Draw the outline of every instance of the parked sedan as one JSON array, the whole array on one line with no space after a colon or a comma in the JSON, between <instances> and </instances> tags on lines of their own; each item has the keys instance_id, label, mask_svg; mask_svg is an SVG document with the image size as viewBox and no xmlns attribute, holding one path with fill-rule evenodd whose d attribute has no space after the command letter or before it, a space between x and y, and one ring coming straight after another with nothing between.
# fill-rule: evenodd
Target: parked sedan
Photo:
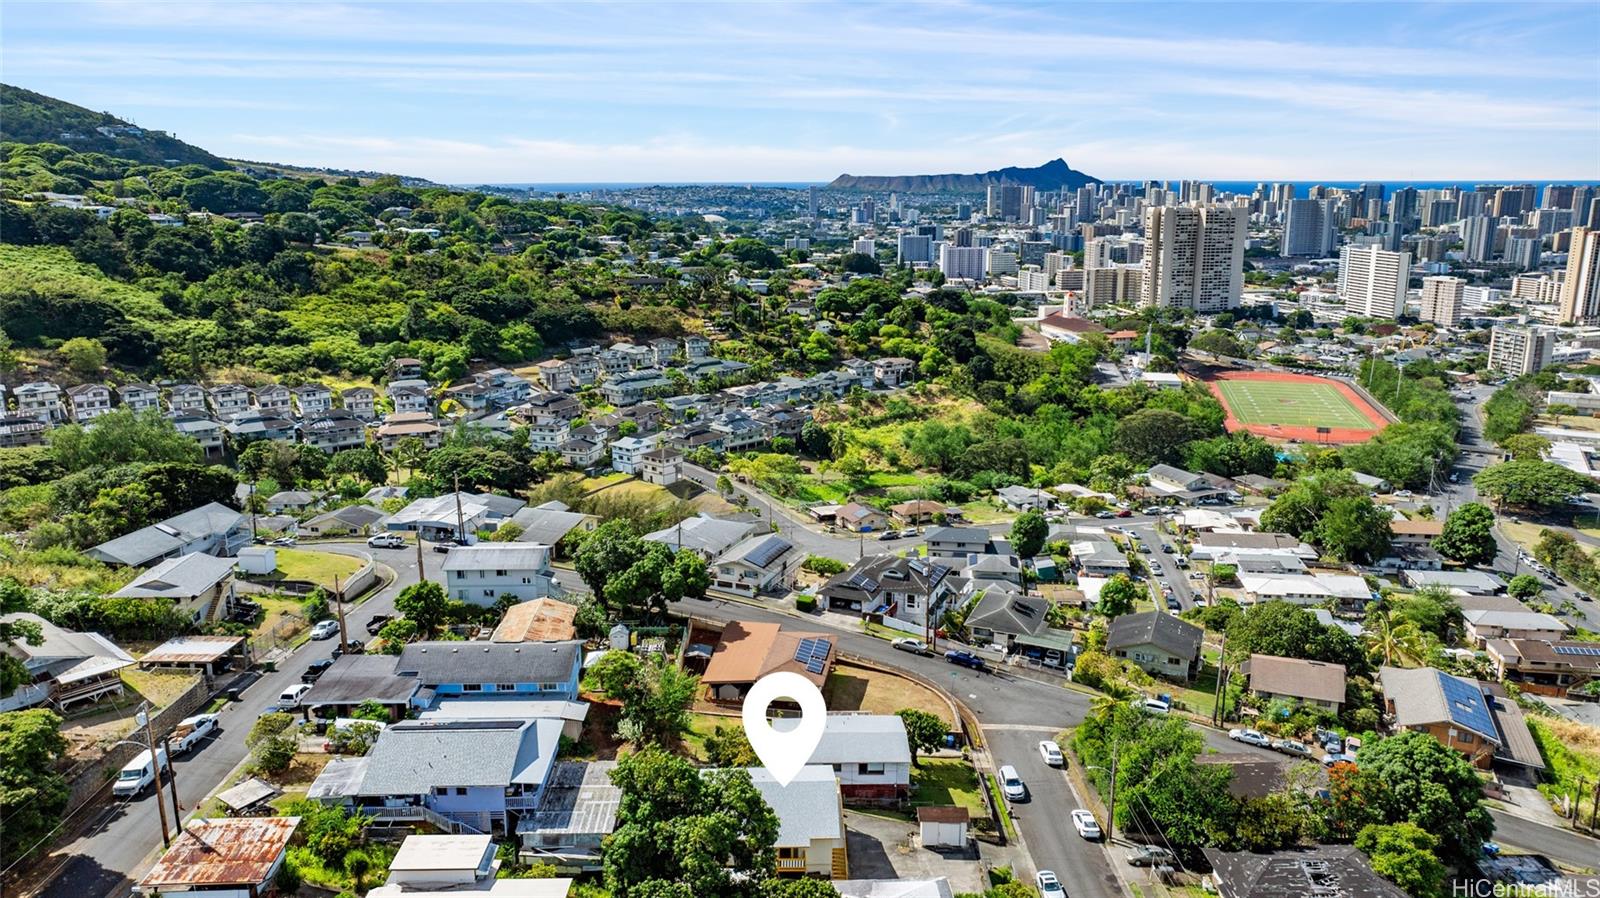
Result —
<instances>
[{"instance_id":1,"label":"parked sedan","mask_svg":"<svg viewBox=\"0 0 1600 898\"><path fill-rule=\"evenodd\" d=\"M1059 747L1054 741L1044 740L1039 742L1038 747L1041 755L1046 764L1055 767L1065 766L1064 756Z\"/></svg>"},{"instance_id":2,"label":"parked sedan","mask_svg":"<svg viewBox=\"0 0 1600 898\"><path fill-rule=\"evenodd\" d=\"M337 622L333 620L324 620L317 623L312 629L310 635L313 640L320 640L332 638L339 633L339 626Z\"/></svg>"},{"instance_id":3,"label":"parked sedan","mask_svg":"<svg viewBox=\"0 0 1600 898\"><path fill-rule=\"evenodd\" d=\"M1085 809L1076 809L1071 812L1071 817L1074 828L1083 839L1092 841L1102 839L1103 833L1092 813Z\"/></svg>"},{"instance_id":4,"label":"parked sedan","mask_svg":"<svg viewBox=\"0 0 1600 898\"><path fill-rule=\"evenodd\" d=\"M1265 748L1272 747L1271 740L1259 731L1252 729L1231 729L1228 734L1230 739L1243 743Z\"/></svg>"},{"instance_id":5,"label":"parked sedan","mask_svg":"<svg viewBox=\"0 0 1600 898\"><path fill-rule=\"evenodd\" d=\"M981 671L987 670L987 665L983 658L969 652L957 650L950 650L944 654L946 662Z\"/></svg>"},{"instance_id":6,"label":"parked sedan","mask_svg":"<svg viewBox=\"0 0 1600 898\"><path fill-rule=\"evenodd\" d=\"M1148 867L1170 865L1174 863L1176 859L1174 854L1169 850L1160 846L1142 845L1132 849L1128 856L1128 864L1138 867L1143 866Z\"/></svg>"},{"instance_id":7,"label":"parked sedan","mask_svg":"<svg viewBox=\"0 0 1600 898\"><path fill-rule=\"evenodd\" d=\"M929 645L921 640L914 638L906 637L893 640L891 644L893 648L914 654L926 656L934 653Z\"/></svg>"},{"instance_id":8,"label":"parked sedan","mask_svg":"<svg viewBox=\"0 0 1600 898\"><path fill-rule=\"evenodd\" d=\"M1006 799L1013 801L1023 801L1027 795L1027 789L1016 769L1010 765L1005 765L1000 768L998 775L1003 793Z\"/></svg>"},{"instance_id":9,"label":"parked sedan","mask_svg":"<svg viewBox=\"0 0 1600 898\"><path fill-rule=\"evenodd\" d=\"M1313 751L1305 744L1297 740L1287 739L1274 741L1272 746L1276 751L1304 758L1313 758Z\"/></svg>"},{"instance_id":10,"label":"parked sedan","mask_svg":"<svg viewBox=\"0 0 1600 898\"><path fill-rule=\"evenodd\" d=\"M1067 898L1067 893L1054 871L1042 870L1036 876L1036 887L1041 898Z\"/></svg>"}]
</instances>

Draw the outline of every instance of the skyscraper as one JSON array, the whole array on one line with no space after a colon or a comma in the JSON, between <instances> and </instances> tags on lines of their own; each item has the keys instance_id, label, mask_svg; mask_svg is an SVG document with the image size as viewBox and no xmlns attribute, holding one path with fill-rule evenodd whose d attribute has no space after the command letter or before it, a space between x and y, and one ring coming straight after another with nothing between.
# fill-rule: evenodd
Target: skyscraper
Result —
<instances>
[{"instance_id":1,"label":"skyscraper","mask_svg":"<svg viewBox=\"0 0 1600 898\"><path fill-rule=\"evenodd\" d=\"M1354 314L1373 318L1392 319L1402 312L1409 278L1410 254L1406 252L1391 252L1374 245L1347 245L1342 249L1338 283L1338 294L1345 303L1347 310Z\"/></svg>"},{"instance_id":2,"label":"skyscraper","mask_svg":"<svg viewBox=\"0 0 1600 898\"><path fill-rule=\"evenodd\" d=\"M1459 324L1465 280L1461 278L1445 276L1423 277L1420 318L1447 327L1453 327Z\"/></svg>"},{"instance_id":3,"label":"skyscraper","mask_svg":"<svg viewBox=\"0 0 1600 898\"><path fill-rule=\"evenodd\" d=\"M1547 328L1507 326L1503 325L1492 328L1487 364L1490 369L1517 376L1532 374L1547 366L1551 362L1554 339L1553 331Z\"/></svg>"},{"instance_id":4,"label":"skyscraper","mask_svg":"<svg viewBox=\"0 0 1600 898\"><path fill-rule=\"evenodd\" d=\"M1023 185L1001 183L987 185L986 213L990 218L1019 219L1024 201Z\"/></svg>"},{"instance_id":5,"label":"skyscraper","mask_svg":"<svg viewBox=\"0 0 1600 898\"><path fill-rule=\"evenodd\" d=\"M1572 229L1565 278L1561 287L1559 306L1559 321L1585 325L1600 323L1600 230L1584 227Z\"/></svg>"},{"instance_id":6,"label":"skyscraper","mask_svg":"<svg viewBox=\"0 0 1600 898\"><path fill-rule=\"evenodd\" d=\"M1418 204L1418 190L1409 186L1398 189L1393 193L1390 204L1390 220L1410 228L1417 218Z\"/></svg>"},{"instance_id":7,"label":"skyscraper","mask_svg":"<svg viewBox=\"0 0 1600 898\"><path fill-rule=\"evenodd\" d=\"M809 217L814 219L818 217L819 207L819 191L818 187L813 185L808 188L808 203Z\"/></svg>"},{"instance_id":8,"label":"skyscraper","mask_svg":"<svg viewBox=\"0 0 1600 898\"><path fill-rule=\"evenodd\" d=\"M930 235L904 233L898 236L897 253L897 262L902 264L931 263L933 259L932 250L933 239Z\"/></svg>"},{"instance_id":9,"label":"skyscraper","mask_svg":"<svg viewBox=\"0 0 1600 898\"><path fill-rule=\"evenodd\" d=\"M1333 203L1329 200L1295 199L1288 202L1284 217L1284 226L1280 255L1287 257L1309 256L1315 258L1325 257L1333 251L1334 241Z\"/></svg>"},{"instance_id":10,"label":"skyscraper","mask_svg":"<svg viewBox=\"0 0 1600 898\"><path fill-rule=\"evenodd\" d=\"M1143 262L1144 279L1140 300L1141 307L1186 307L1202 312L1215 312L1238 307L1242 290L1247 211L1237 207L1156 207L1146 208L1144 221L1146 244Z\"/></svg>"},{"instance_id":11,"label":"skyscraper","mask_svg":"<svg viewBox=\"0 0 1600 898\"><path fill-rule=\"evenodd\" d=\"M1495 233L1497 228L1496 220L1488 216L1477 215L1462 220L1462 235L1464 247L1464 258L1470 262L1487 262L1493 258Z\"/></svg>"},{"instance_id":12,"label":"skyscraper","mask_svg":"<svg viewBox=\"0 0 1600 898\"><path fill-rule=\"evenodd\" d=\"M949 244L942 244L939 251L939 269L946 278L965 278L981 281L985 278L986 250L980 247L964 246L953 246Z\"/></svg>"}]
</instances>

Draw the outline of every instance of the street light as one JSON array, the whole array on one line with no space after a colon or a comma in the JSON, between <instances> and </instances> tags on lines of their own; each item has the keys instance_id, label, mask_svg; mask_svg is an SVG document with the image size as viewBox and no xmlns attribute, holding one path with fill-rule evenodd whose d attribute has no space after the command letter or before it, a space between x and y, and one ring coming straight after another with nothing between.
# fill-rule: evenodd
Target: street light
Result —
<instances>
[{"instance_id":1,"label":"street light","mask_svg":"<svg viewBox=\"0 0 1600 898\"><path fill-rule=\"evenodd\" d=\"M1106 840L1108 844L1114 840L1115 818L1116 776L1119 742L1114 742L1113 746L1111 766L1109 769L1093 765L1085 765L1083 769L1088 770L1099 770L1110 774L1110 785L1108 803L1108 818L1106 828Z\"/></svg>"}]
</instances>

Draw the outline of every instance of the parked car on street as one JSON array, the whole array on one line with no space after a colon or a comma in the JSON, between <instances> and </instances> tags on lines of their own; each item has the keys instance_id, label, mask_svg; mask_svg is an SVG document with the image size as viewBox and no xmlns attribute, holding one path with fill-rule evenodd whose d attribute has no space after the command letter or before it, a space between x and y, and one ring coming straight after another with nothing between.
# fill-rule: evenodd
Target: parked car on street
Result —
<instances>
[{"instance_id":1,"label":"parked car on street","mask_svg":"<svg viewBox=\"0 0 1600 898\"><path fill-rule=\"evenodd\" d=\"M1064 756L1059 747L1053 740L1041 740L1038 746L1041 756L1047 765L1055 767L1065 766Z\"/></svg>"},{"instance_id":2,"label":"parked car on street","mask_svg":"<svg viewBox=\"0 0 1600 898\"><path fill-rule=\"evenodd\" d=\"M197 746L218 729L218 719L216 714L199 714L181 720L172 733L169 744L174 755L185 754Z\"/></svg>"},{"instance_id":3,"label":"parked car on street","mask_svg":"<svg viewBox=\"0 0 1600 898\"><path fill-rule=\"evenodd\" d=\"M320 640L332 638L338 634L339 628L338 622L332 619L320 621L314 625L310 633L312 640Z\"/></svg>"},{"instance_id":4,"label":"parked car on street","mask_svg":"<svg viewBox=\"0 0 1600 898\"><path fill-rule=\"evenodd\" d=\"M1067 898L1067 893L1055 873L1049 870L1040 870L1036 876L1036 887L1041 898Z\"/></svg>"},{"instance_id":5,"label":"parked car on street","mask_svg":"<svg viewBox=\"0 0 1600 898\"><path fill-rule=\"evenodd\" d=\"M1085 809L1076 809L1071 812L1071 817L1074 828L1083 839L1092 841L1102 839L1103 833L1092 813Z\"/></svg>"},{"instance_id":6,"label":"parked car on street","mask_svg":"<svg viewBox=\"0 0 1600 898\"><path fill-rule=\"evenodd\" d=\"M1287 739L1273 741L1272 748L1280 752L1298 757L1309 758L1314 756L1312 750L1304 743L1297 740Z\"/></svg>"},{"instance_id":7,"label":"parked car on street","mask_svg":"<svg viewBox=\"0 0 1600 898\"><path fill-rule=\"evenodd\" d=\"M292 708L297 707L302 697L312 688L311 684L301 683L290 687L279 695L278 704Z\"/></svg>"},{"instance_id":8,"label":"parked car on street","mask_svg":"<svg viewBox=\"0 0 1600 898\"><path fill-rule=\"evenodd\" d=\"M385 624L394 619L394 615L383 614L379 614L370 619L366 625L366 630L370 635L375 636L379 633Z\"/></svg>"},{"instance_id":9,"label":"parked car on street","mask_svg":"<svg viewBox=\"0 0 1600 898\"><path fill-rule=\"evenodd\" d=\"M958 650L951 650L944 653L945 660L950 663L980 671L987 670L987 665L983 658L969 652Z\"/></svg>"},{"instance_id":10,"label":"parked car on street","mask_svg":"<svg viewBox=\"0 0 1600 898\"><path fill-rule=\"evenodd\" d=\"M405 548L407 544L403 536L395 533L379 533L368 538L367 543L368 547L383 548Z\"/></svg>"},{"instance_id":11,"label":"parked car on street","mask_svg":"<svg viewBox=\"0 0 1600 898\"><path fill-rule=\"evenodd\" d=\"M1128 863L1133 866L1140 867L1148 867L1170 865L1176 862L1175 855L1169 850L1163 847L1148 845L1139 845L1130 850L1128 857Z\"/></svg>"},{"instance_id":12,"label":"parked car on street","mask_svg":"<svg viewBox=\"0 0 1600 898\"><path fill-rule=\"evenodd\" d=\"M932 654L932 650L924 641L914 638L906 637L893 640L891 644L893 648L914 654L926 656Z\"/></svg>"},{"instance_id":13,"label":"parked car on street","mask_svg":"<svg viewBox=\"0 0 1600 898\"><path fill-rule=\"evenodd\" d=\"M998 773L1002 791L1006 799L1013 801L1023 801L1027 795L1027 789L1016 769L1010 765L1003 765Z\"/></svg>"},{"instance_id":14,"label":"parked car on street","mask_svg":"<svg viewBox=\"0 0 1600 898\"><path fill-rule=\"evenodd\" d=\"M1236 729L1230 729L1228 734L1230 739L1243 743L1266 748L1271 748L1271 740L1259 731L1252 729Z\"/></svg>"},{"instance_id":15,"label":"parked car on street","mask_svg":"<svg viewBox=\"0 0 1600 898\"><path fill-rule=\"evenodd\" d=\"M434 544L432 548L434 552L443 553L448 553L452 549L461 545L453 540L446 540Z\"/></svg>"}]
</instances>

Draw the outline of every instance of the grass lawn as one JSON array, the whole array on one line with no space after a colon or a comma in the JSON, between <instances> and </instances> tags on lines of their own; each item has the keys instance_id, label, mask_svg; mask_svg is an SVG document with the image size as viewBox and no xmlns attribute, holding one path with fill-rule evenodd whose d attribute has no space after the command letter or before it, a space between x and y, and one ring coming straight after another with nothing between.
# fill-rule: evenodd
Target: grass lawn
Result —
<instances>
[{"instance_id":1,"label":"grass lawn","mask_svg":"<svg viewBox=\"0 0 1600 898\"><path fill-rule=\"evenodd\" d=\"M1241 423L1249 425L1276 424L1290 426L1319 426L1359 430L1377 430L1372 421L1335 386L1325 383L1264 381L1256 380L1220 380L1216 384L1230 413Z\"/></svg>"},{"instance_id":2,"label":"grass lawn","mask_svg":"<svg viewBox=\"0 0 1600 898\"><path fill-rule=\"evenodd\" d=\"M632 475L620 472L599 477L585 478L581 481L581 486L587 491L594 491L614 486L632 480Z\"/></svg>"},{"instance_id":3,"label":"grass lawn","mask_svg":"<svg viewBox=\"0 0 1600 898\"><path fill-rule=\"evenodd\" d=\"M827 680L822 692L830 711L862 711L881 714L891 714L903 708L919 709L938 716L949 725L954 725L948 704L933 691L907 678L845 664L837 664Z\"/></svg>"},{"instance_id":4,"label":"grass lawn","mask_svg":"<svg viewBox=\"0 0 1600 898\"><path fill-rule=\"evenodd\" d=\"M278 548L276 554L278 567L277 573L282 579L312 582L333 589L335 576L344 580L361 568L362 562L356 557L302 549Z\"/></svg>"},{"instance_id":5,"label":"grass lawn","mask_svg":"<svg viewBox=\"0 0 1600 898\"><path fill-rule=\"evenodd\" d=\"M1600 418L1580 415L1574 416L1551 416L1547 415L1540 418L1540 422L1567 429L1580 430L1592 432L1600 432Z\"/></svg>"},{"instance_id":6,"label":"grass lawn","mask_svg":"<svg viewBox=\"0 0 1600 898\"><path fill-rule=\"evenodd\" d=\"M995 507L990 500L980 499L959 505L967 522L979 525L1002 523L1009 523L1015 519L1015 514Z\"/></svg>"},{"instance_id":7,"label":"grass lawn","mask_svg":"<svg viewBox=\"0 0 1600 898\"><path fill-rule=\"evenodd\" d=\"M707 762L706 738L713 733L717 726L742 728L742 720L737 717L729 717L700 713L691 713L691 732L683 738L684 747L692 759L700 763Z\"/></svg>"},{"instance_id":8,"label":"grass lawn","mask_svg":"<svg viewBox=\"0 0 1600 898\"><path fill-rule=\"evenodd\" d=\"M121 671L121 676L125 689L131 690L158 708L168 706L186 691L199 674L140 670L136 668L127 668ZM125 696L124 702L132 697Z\"/></svg>"},{"instance_id":9,"label":"grass lawn","mask_svg":"<svg viewBox=\"0 0 1600 898\"><path fill-rule=\"evenodd\" d=\"M914 795L911 806L957 806L967 808L974 818L983 818L989 814L980 793L977 776L970 764L963 760L952 758L922 758L912 772Z\"/></svg>"},{"instance_id":10,"label":"grass lawn","mask_svg":"<svg viewBox=\"0 0 1600 898\"><path fill-rule=\"evenodd\" d=\"M1215 708L1215 693L1217 682L1217 670L1214 663L1208 662L1202 664L1201 671L1190 686L1173 688L1171 684L1163 684L1177 700L1181 701L1191 712L1210 718Z\"/></svg>"}]
</instances>

